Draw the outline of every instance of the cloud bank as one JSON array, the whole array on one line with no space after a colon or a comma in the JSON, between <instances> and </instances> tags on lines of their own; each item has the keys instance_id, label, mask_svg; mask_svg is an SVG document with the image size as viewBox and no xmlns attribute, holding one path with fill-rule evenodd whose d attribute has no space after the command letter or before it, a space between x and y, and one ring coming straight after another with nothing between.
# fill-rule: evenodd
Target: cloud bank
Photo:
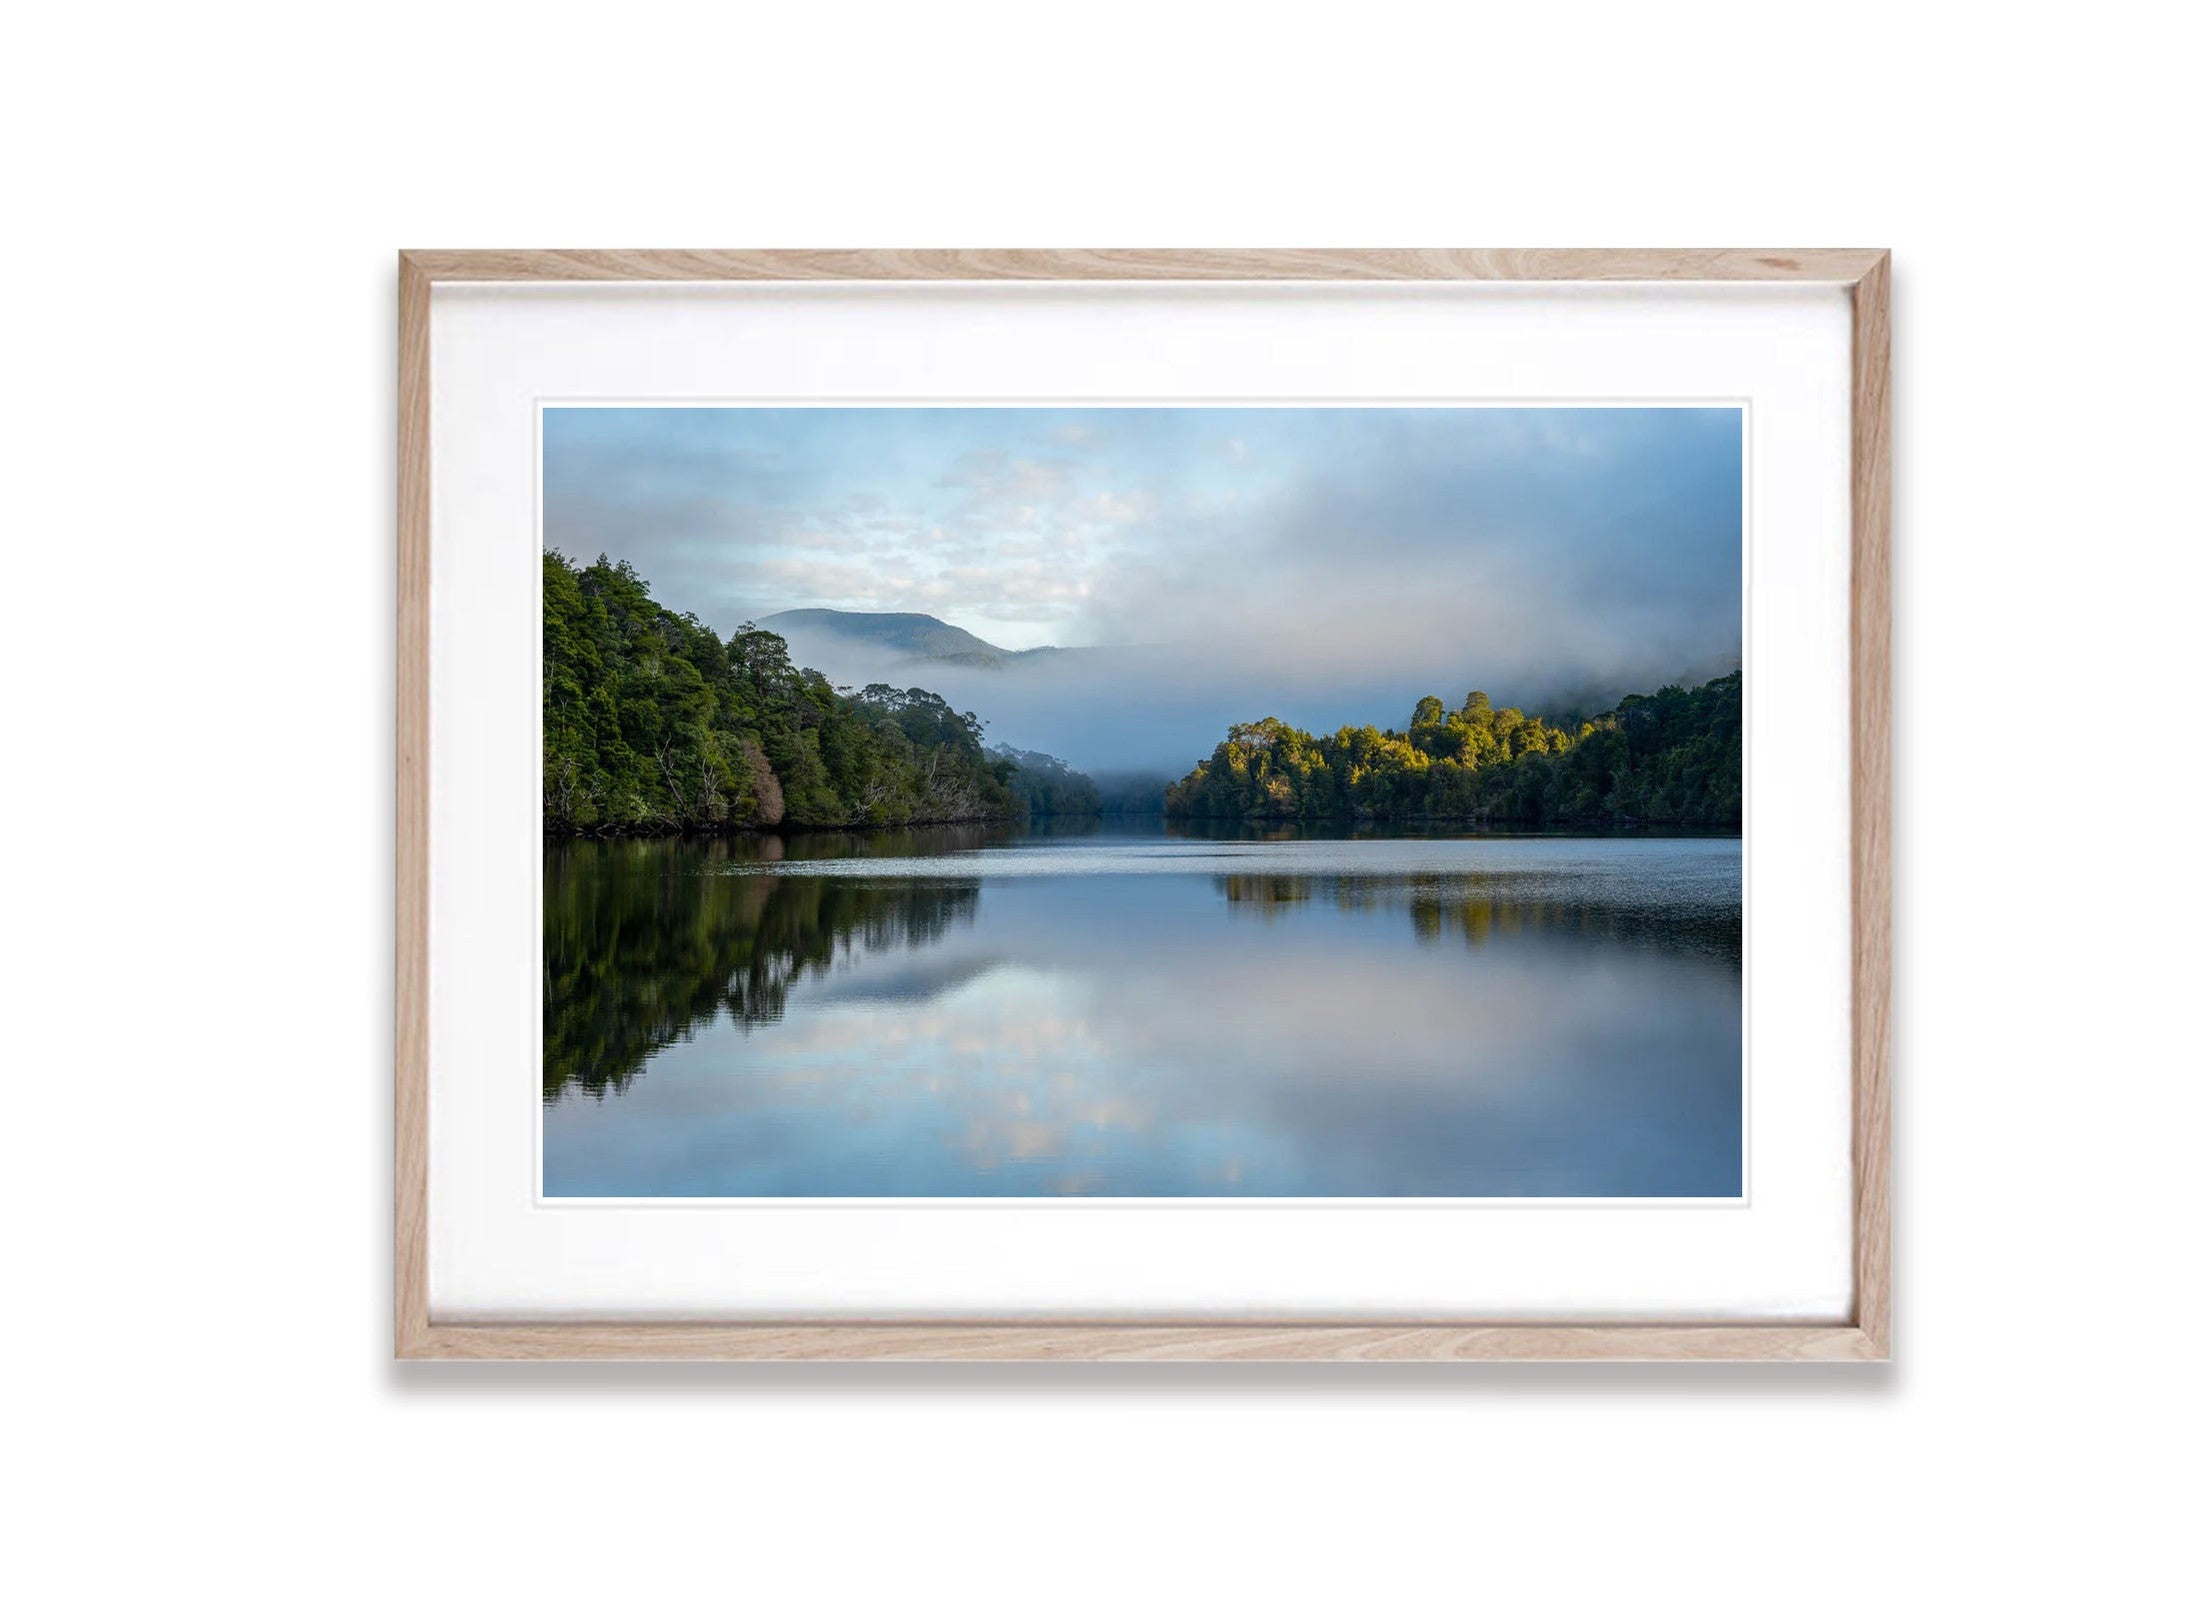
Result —
<instances>
[{"instance_id":1,"label":"cloud bank","mask_svg":"<svg viewBox=\"0 0 2199 1599\"><path fill-rule=\"evenodd\" d=\"M1230 722L1274 713L1324 730L1346 721L1398 725L1424 692L1456 704L1470 687L1526 704L1582 703L1730 668L1741 648L1742 422L1738 408L703 409L553 408L544 426L545 541L570 556L631 561L662 601L721 630L786 608L925 611L1006 648L1110 646L995 672L926 668L921 684L987 717L994 735L1096 769L1140 765L1179 770L1212 747ZM845 683L911 674L852 652L810 663Z\"/></svg>"}]
</instances>

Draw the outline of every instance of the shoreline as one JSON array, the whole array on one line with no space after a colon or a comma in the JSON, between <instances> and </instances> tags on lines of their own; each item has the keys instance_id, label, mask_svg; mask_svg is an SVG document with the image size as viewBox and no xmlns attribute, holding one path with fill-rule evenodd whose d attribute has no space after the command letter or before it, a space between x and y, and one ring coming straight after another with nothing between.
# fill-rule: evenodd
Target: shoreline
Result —
<instances>
[{"instance_id":1,"label":"shoreline","mask_svg":"<svg viewBox=\"0 0 2199 1599\"><path fill-rule=\"evenodd\" d=\"M1070 812L1042 816L917 820L888 824L859 824L591 829L543 829L543 843L873 836L915 831L1027 828L1065 822L1103 824L1110 821L1207 832L1270 832L1287 830L1331 840L1432 832L1455 836L1492 837L1621 837L1743 839L1745 829L1630 820L1612 823L1479 823L1431 817L1339 823L1262 818L1165 817L1157 813Z\"/></svg>"}]
</instances>

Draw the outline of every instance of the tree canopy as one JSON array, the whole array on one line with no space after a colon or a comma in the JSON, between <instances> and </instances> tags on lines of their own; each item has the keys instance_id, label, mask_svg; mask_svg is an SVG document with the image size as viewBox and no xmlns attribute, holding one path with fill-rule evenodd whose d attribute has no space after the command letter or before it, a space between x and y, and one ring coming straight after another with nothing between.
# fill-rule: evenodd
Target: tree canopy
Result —
<instances>
[{"instance_id":1,"label":"tree canopy","mask_svg":"<svg viewBox=\"0 0 2199 1599\"><path fill-rule=\"evenodd\" d=\"M1019 778L1019 763L986 753L979 720L925 690L872 684L853 694L839 693L820 673L796 667L781 636L745 624L724 641L690 614L675 614L651 599L647 583L625 562L579 566L552 550L543 565L543 799L545 828L556 833L658 833L760 827L883 827L920 823L1005 820L1025 813L1054 777Z\"/></svg>"},{"instance_id":2,"label":"tree canopy","mask_svg":"<svg viewBox=\"0 0 2199 1599\"><path fill-rule=\"evenodd\" d=\"M1669 686L1652 695L1630 695L1603 715L1548 723L1512 707L1497 708L1477 689L1451 712L1436 695L1418 701L1406 732L1347 727L1319 738L1271 718L1234 726L1208 759L1168 788L1166 804L1172 817L1336 822L1437 820L1473 824L1649 824L1736 828L1741 826L1742 681L1738 672L1691 689Z\"/></svg>"},{"instance_id":3,"label":"tree canopy","mask_svg":"<svg viewBox=\"0 0 2199 1599\"><path fill-rule=\"evenodd\" d=\"M989 751L993 758L1014 764L1011 787L1031 817L1098 815L1103 809L1101 792L1092 778L1050 755L1001 745Z\"/></svg>"}]
</instances>

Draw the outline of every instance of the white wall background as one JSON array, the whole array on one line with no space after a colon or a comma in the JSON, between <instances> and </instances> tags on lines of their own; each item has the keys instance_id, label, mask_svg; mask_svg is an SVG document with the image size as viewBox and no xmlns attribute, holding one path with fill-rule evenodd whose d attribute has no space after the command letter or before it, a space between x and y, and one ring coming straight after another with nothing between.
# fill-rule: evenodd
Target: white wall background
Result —
<instances>
[{"instance_id":1,"label":"white wall background","mask_svg":"<svg viewBox=\"0 0 2199 1599\"><path fill-rule=\"evenodd\" d=\"M2170 1520L2188 1515L2190 1179L2192 452L2188 58L2155 8L2099 3L2035 23L1912 6L1086 7L630 4L42 8L13 20L1 114L9 152L0 801L7 851L7 1416L17 1592L449 1593L1316 1592L2143 1588L2188 1565ZM405 244L1888 244L1897 251L1900 967L1897 1364L1890 1369L1022 1370L394 1369L386 1357L394 249Z\"/></svg>"}]
</instances>

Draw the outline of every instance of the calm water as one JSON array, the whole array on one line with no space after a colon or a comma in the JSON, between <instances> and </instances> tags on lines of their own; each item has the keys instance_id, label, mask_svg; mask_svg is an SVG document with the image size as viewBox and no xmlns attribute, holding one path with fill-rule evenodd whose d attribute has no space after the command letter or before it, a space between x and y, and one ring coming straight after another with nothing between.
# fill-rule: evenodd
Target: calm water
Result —
<instances>
[{"instance_id":1,"label":"calm water","mask_svg":"<svg viewBox=\"0 0 2199 1599\"><path fill-rule=\"evenodd\" d=\"M1739 1194L1742 1174L1741 857L1738 839L1191 837L1091 828L1016 836L944 829L873 837L559 844L546 851L545 1193L555 1196L1710 1196Z\"/></svg>"}]
</instances>

